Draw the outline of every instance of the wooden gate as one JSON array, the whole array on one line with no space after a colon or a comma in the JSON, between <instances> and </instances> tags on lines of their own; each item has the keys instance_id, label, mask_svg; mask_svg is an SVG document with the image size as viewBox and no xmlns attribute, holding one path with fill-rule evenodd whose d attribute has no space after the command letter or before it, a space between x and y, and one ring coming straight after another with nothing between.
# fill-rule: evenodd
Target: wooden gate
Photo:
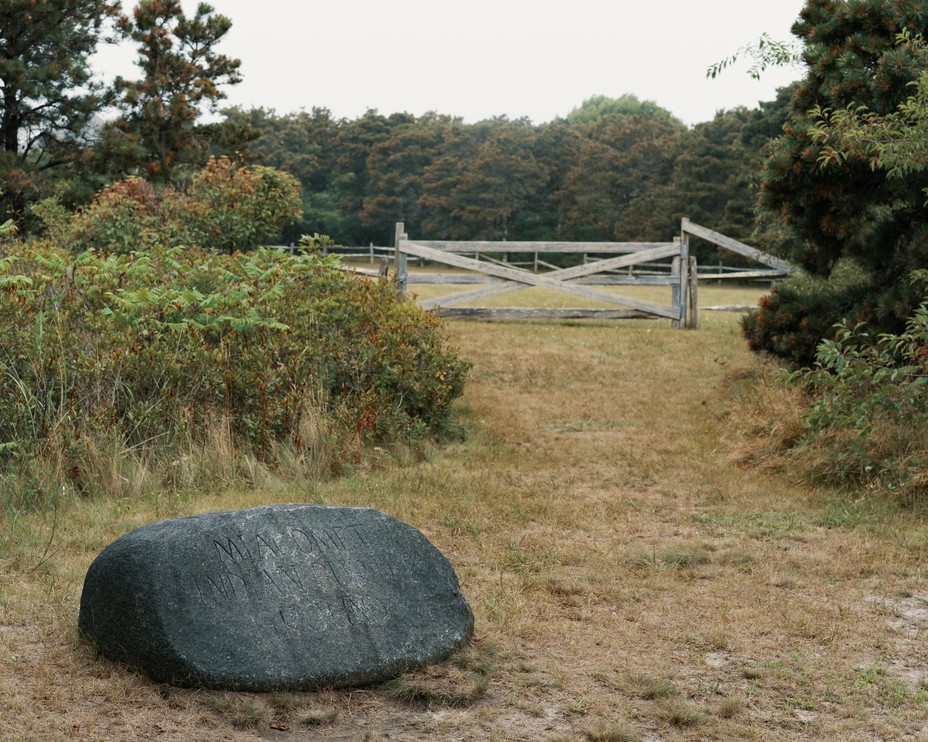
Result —
<instances>
[{"instance_id":1,"label":"wooden gate","mask_svg":"<svg viewBox=\"0 0 928 742\"><path fill-rule=\"evenodd\" d=\"M405 233L403 223L397 223L395 235L395 264L400 290L404 291L409 283L484 284L472 290L418 302L424 308L436 308L442 317L527 318L670 319L673 327L695 327L695 260L689 256L686 240L678 238L671 242L660 243L596 242L476 242L411 240ZM550 289L622 307L614 309L562 309L462 307L458 305L526 288L532 286ZM648 285L672 287L671 305L666 305L590 287L593 285L618 286ZM471 271L467 274L456 273L434 274L408 273L407 266L408 255ZM645 263L653 263L670 260L669 270L662 275L644 276L620 275L616 271ZM533 271L489 257L494 254L534 255ZM557 268L545 258L555 254L585 255L584 264L566 268ZM539 266L550 269L542 273L535 272ZM594 255L598 258L586 263L588 255Z\"/></svg>"}]
</instances>

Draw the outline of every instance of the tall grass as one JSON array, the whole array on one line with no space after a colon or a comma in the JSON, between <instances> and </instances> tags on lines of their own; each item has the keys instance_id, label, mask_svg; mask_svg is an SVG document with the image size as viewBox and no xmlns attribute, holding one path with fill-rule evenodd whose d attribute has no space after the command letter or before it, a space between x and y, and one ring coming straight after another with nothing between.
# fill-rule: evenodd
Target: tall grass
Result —
<instances>
[{"instance_id":1,"label":"tall grass","mask_svg":"<svg viewBox=\"0 0 928 742\"><path fill-rule=\"evenodd\" d=\"M451 347L437 318L398 296L392 287L348 275L331 260L309 256L290 258L269 250L235 257L178 249L103 258L88 252L74 258L53 248L32 244L6 246L0 261L0 469L0 490L8 507L39 505L53 492L104 493L123 498L162 488L187 489L244 481L256 483L269 476L319 476L351 462L367 445L419 445L428 436L444 434L452 424L451 403L461 393L468 366Z\"/></svg>"}]
</instances>

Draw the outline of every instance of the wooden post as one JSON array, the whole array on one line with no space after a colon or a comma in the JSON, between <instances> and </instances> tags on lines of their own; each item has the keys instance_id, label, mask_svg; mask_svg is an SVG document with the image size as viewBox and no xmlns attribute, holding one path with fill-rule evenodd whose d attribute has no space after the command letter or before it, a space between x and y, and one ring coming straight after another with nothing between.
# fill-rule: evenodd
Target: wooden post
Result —
<instances>
[{"instance_id":1,"label":"wooden post","mask_svg":"<svg viewBox=\"0 0 928 742\"><path fill-rule=\"evenodd\" d=\"M674 295L674 305L680 309L681 319L672 325L676 329L688 327L688 303L689 273L690 265L688 251L688 244L684 235L674 238L674 242L679 246L679 261L675 260L673 265L678 266L679 272L676 277L678 278L678 287Z\"/></svg>"},{"instance_id":2,"label":"wooden post","mask_svg":"<svg viewBox=\"0 0 928 742\"><path fill-rule=\"evenodd\" d=\"M679 311L681 307L680 278L681 269L680 268L680 255L673 257L671 267L671 278L675 279L672 284L672 303L673 309ZM677 318L670 321L672 329L679 329L682 323Z\"/></svg>"},{"instance_id":3,"label":"wooden post","mask_svg":"<svg viewBox=\"0 0 928 742\"><path fill-rule=\"evenodd\" d=\"M689 256L689 305L687 317L689 329L697 329L698 325L698 268L696 256Z\"/></svg>"},{"instance_id":4,"label":"wooden post","mask_svg":"<svg viewBox=\"0 0 928 742\"><path fill-rule=\"evenodd\" d=\"M374 264L374 243L370 241L369 248L369 262L370 264Z\"/></svg>"},{"instance_id":5,"label":"wooden post","mask_svg":"<svg viewBox=\"0 0 928 742\"><path fill-rule=\"evenodd\" d=\"M675 242L680 244L680 294L681 306L683 317L682 327L687 328L691 327L690 312L690 301L689 296L690 292L691 280L690 271L693 266L690 260L688 239L687 232L682 229L679 237L675 238Z\"/></svg>"},{"instance_id":6,"label":"wooden post","mask_svg":"<svg viewBox=\"0 0 928 742\"><path fill-rule=\"evenodd\" d=\"M395 225L394 246L395 244L394 262L394 266L397 277L398 290L401 295L405 294L408 281L408 275L406 255L401 249L401 242L406 239L403 222L397 222Z\"/></svg>"}]
</instances>

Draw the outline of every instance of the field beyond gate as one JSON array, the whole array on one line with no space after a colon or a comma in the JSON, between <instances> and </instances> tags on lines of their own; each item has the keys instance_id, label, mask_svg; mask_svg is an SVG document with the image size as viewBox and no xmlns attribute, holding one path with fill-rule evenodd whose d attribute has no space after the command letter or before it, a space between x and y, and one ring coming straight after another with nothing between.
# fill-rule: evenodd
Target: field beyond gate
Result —
<instances>
[{"instance_id":1,"label":"field beyond gate","mask_svg":"<svg viewBox=\"0 0 928 742\"><path fill-rule=\"evenodd\" d=\"M287 487L268 478L253 491L169 498L154 492L140 501L84 500L62 503L55 514L21 513L0 536L0 740L288 740L519 741L917 739L928 730L928 655L923 636L928 627L928 534L920 516L856 494L845 496L804 486L776 447L796 434L796 400L764 379L760 361L745 350L734 314L710 314L698 334L673 332L663 323L631 323L619 332L609 322L450 323L450 331L475 366L461 408L467 438L409 461L374 450L374 461L344 479ZM305 694L220 693L162 687L102 659L73 636L84 570L102 546L136 525L167 517L294 500L379 508L424 530L453 563L476 614L476 642L451 662L409 675L385 687ZM701 292L709 303L746 304L745 291L711 287Z\"/></svg>"}]
</instances>

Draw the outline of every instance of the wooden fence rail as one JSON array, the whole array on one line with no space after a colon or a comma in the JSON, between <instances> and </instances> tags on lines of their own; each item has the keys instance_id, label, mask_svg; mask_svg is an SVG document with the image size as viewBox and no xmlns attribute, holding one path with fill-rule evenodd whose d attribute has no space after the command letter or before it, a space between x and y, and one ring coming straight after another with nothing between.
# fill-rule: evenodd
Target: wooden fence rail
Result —
<instances>
[{"instance_id":1,"label":"wooden fence rail","mask_svg":"<svg viewBox=\"0 0 928 742\"><path fill-rule=\"evenodd\" d=\"M681 232L685 240L686 234L702 238L730 252L741 255L769 267L765 270L745 270L738 272L722 273L702 276L706 278L732 280L743 279L784 277L796 271L796 267L781 259L763 252L758 249L720 233L692 222L687 218L682 218Z\"/></svg>"}]
</instances>

